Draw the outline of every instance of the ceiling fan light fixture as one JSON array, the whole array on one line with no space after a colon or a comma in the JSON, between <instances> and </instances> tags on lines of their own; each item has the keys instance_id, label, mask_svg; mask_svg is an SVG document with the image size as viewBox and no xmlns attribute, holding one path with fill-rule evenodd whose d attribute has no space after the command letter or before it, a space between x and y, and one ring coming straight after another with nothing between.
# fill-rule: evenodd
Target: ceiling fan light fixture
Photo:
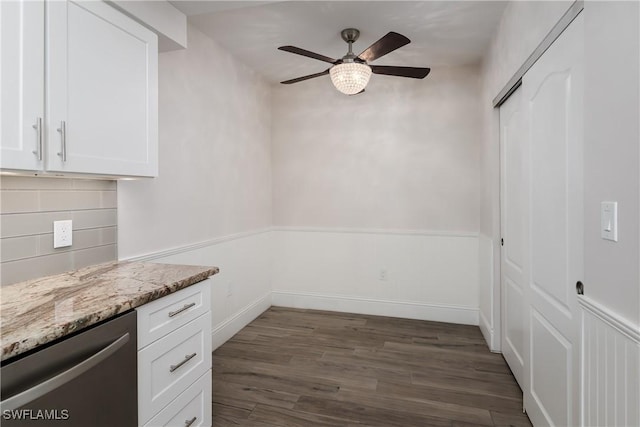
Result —
<instances>
[{"instance_id":1,"label":"ceiling fan light fixture","mask_svg":"<svg viewBox=\"0 0 640 427\"><path fill-rule=\"evenodd\" d=\"M372 72L371 68L366 64L354 62L345 62L333 66L329 71L333 85L341 92L348 95L353 95L362 91L367 85L371 76Z\"/></svg>"}]
</instances>

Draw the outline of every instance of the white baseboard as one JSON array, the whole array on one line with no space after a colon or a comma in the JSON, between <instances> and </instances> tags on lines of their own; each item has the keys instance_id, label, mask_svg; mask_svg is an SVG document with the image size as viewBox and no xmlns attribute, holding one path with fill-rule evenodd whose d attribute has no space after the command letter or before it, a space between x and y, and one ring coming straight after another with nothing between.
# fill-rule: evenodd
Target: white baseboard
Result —
<instances>
[{"instance_id":1,"label":"white baseboard","mask_svg":"<svg viewBox=\"0 0 640 427\"><path fill-rule=\"evenodd\" d=\"M490 323L484 314L479 310L479 326L485 340L490 350L495 353L501 353L500 348L496 345L494 331L492 327L491 329Z\"/></svg>"},{"instance_id":2,"label":"white baseboard","mask_svg":"<svg viewBox=\"0 0 640 427\"><path fill-rule=\"evenodd\" d=\"M479 325L479 310L476 308L457 306L371 299L351 296L293 292L285 291L273 291L271 295L271 302L273 306L278 306L295 308L325 310L350 313L365 314L453 323L473 325Z\"/></svg>"},{"instance_id":3,"label":"white baseboard","mask_svg":"<svg viewBox=\"0 0 640 427\"><path fill-rule=\"evenodd\" d=\"M271 307L271 291L260 298L251 303L232 316L221 323L215 326L212 332L212 349L214 350L223 344L256 318L265 311Z\"/></svg>"},{"instance_id":4,"label":"white baseboard","mask_svg":"<svg viewBox=\"0 0 640 427\"><path fill-rule=\"evenodd\" d=\"M275 231L296 232L303 232L308 233L310 232L342 234L365 234L388 235L411 236L451 237L476 238L479 236L479 232L463 231L441 230L415 229L386 229L342 227L320 227L298 226L275 226L271 229Z\"/></svg>"}]
</instances>

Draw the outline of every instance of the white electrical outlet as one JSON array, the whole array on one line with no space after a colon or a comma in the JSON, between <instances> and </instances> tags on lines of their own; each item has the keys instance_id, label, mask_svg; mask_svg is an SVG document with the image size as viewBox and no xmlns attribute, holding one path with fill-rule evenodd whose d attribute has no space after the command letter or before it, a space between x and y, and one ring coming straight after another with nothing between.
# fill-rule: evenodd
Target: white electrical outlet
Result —
<instances>
[{"instance_id":1,"label":"white electrical outlet","mask_svg":"<svg viewBox=\"0 0 640 427\"><path fill-rule=\"evenodd\" d=\"M72 246L72 220L66 220L62 221L53 221L54 237L54 248L60 248Z\"/></svg>"},{"instance_id":2,"label":"white electrical outlet","mask_svg":"<svg viewBox=\"0 0 640 427\"><path fill-rule=\"evenodd\" d=\"M387 275L387 270L385 269L381 269L379 273L379 280L384 281L386 281L388 276Z\"/></svg>"},{"instance_id":3,"label":"white electrical outlet","mask_svg":"<svg viewBox=\"0 0 640 427\"><path fill-rule=\"evenodd\" d=\"M233 295L233 284L230 280L227 284L227 296L229 297Z\"/></svg>"}]
</instances>

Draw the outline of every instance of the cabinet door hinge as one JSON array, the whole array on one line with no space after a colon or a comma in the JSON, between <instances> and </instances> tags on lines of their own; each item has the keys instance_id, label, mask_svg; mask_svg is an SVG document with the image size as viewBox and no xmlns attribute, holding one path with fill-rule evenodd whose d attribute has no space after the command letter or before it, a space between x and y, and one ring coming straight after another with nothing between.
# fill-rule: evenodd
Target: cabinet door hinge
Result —
<instances>
[{"instance_id":1,"label":"cabinet door hinge","mask_svg":"<svg viewBox=\"0 0 640 427\"><path fill-rule=\"evenodd\" d=\"M504 246L504 240L505 239L501 238L501 246Z\"/></svg>"}]
</instances>

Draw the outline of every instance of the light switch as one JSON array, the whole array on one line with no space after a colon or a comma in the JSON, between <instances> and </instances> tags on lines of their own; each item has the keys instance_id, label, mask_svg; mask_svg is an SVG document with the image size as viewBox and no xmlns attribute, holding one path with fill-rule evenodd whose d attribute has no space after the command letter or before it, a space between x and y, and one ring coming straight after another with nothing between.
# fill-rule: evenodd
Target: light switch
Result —
<instances>
[{"instance_id":1,"label":"light switch","mask_svg":"<svg viewBox=\"0 0 640 427\"><path fill-rule=\"evenodd\" d=\"M618 242L617 210L617 202L601 202L601 237L604 239L613 241Z\"/></svg>"}]
</instances>

